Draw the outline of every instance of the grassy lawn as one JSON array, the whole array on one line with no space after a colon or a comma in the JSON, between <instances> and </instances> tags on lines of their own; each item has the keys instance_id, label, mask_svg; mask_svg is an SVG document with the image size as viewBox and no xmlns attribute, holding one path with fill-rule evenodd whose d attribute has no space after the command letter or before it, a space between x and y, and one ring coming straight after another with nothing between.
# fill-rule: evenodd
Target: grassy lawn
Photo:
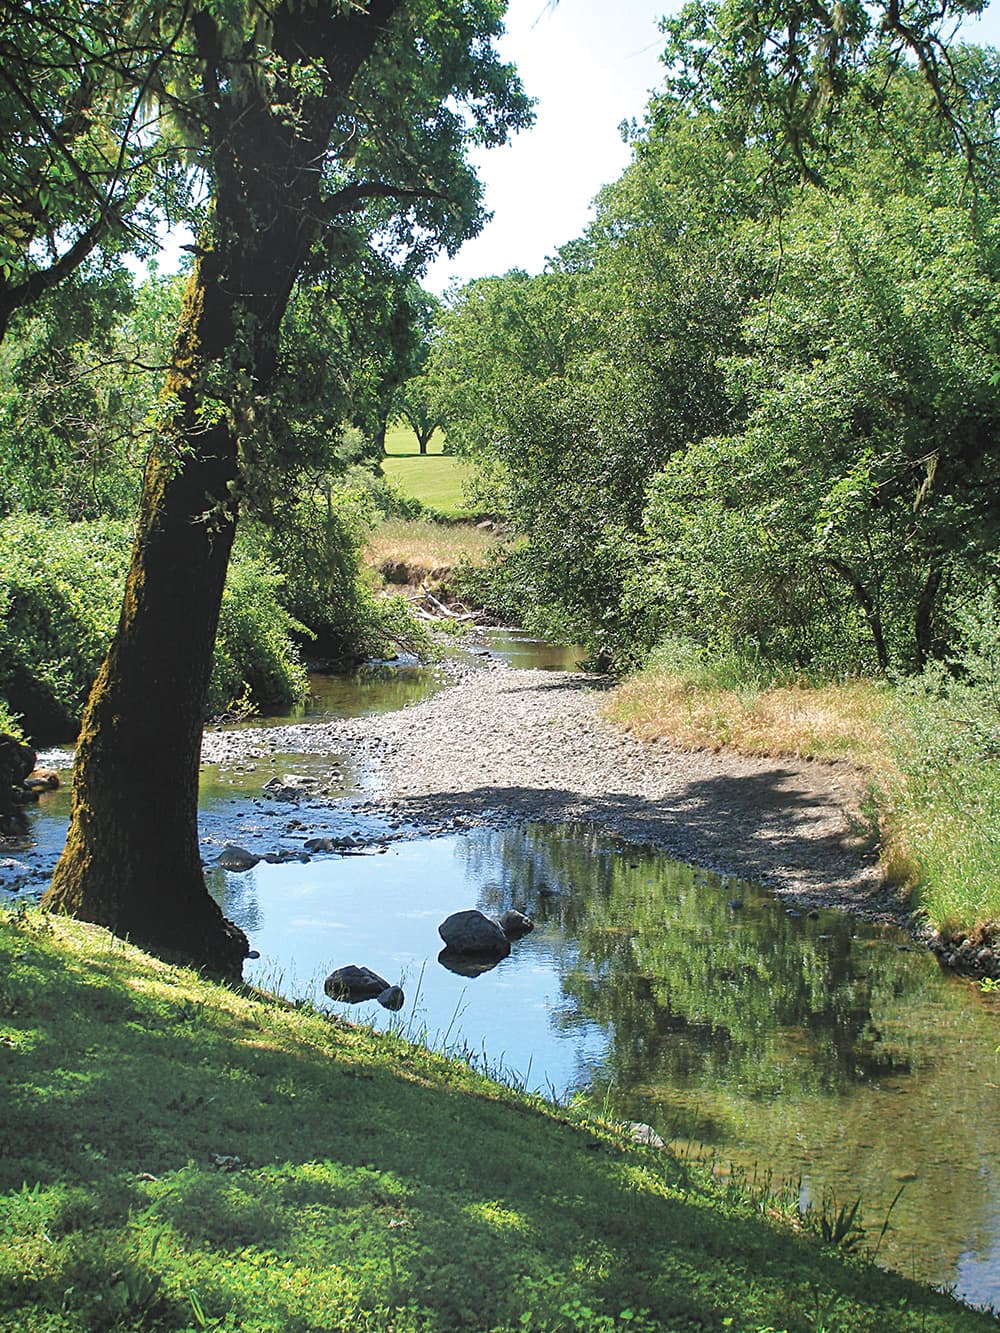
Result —
<instances>
[{"instance_id":1,"label":"grassy lawn","mask_svg":"<svg viewBox=\"0 0 1000 1333\"><path fill-rule=\"evenodd\" d=\"M134 1333L138 1330L417 1333L692 1333L697 1330L881 1333L986 1329L995 1321L797 1233L774 1200L714 1180L699 1163L630 1143L621 1130L547 1107L392 1034L383 1035L248 991L224 988L158 961L96 929L31 910L0 917L0 1075L3 1079L0 1170L0 1326L11 1333Z\"/></svg>"},{"instance_id":2,"label":"grassy lawn","mask_svg":"<svg viewBox=\"0 0 1000 1333\"><path fill-rule=\"evenodd\" d=\"M408 427L395 426L387 432L386 445L388 455L383 461L384 473L403 493L449 517L458 517L468 512L463 491L464 481L471 470L464 460L442 454L444 438L440 431L436 431L428 446L428 455L421 456L416 438Z\"/></svg>"}]
</instances>

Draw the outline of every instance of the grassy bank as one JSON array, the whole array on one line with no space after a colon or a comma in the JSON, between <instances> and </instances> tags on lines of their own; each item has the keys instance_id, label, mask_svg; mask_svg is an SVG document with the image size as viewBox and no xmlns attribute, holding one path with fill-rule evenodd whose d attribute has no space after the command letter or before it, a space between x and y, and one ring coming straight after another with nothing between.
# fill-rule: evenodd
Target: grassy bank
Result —
<instances>
[{"instance_id":1,"label":"grassy bank","mask_svg":"<svg viewBox=\"0 0 1000 1333\"><path fill-rule=\"evenodd\" d=\"M608 717L647 740L661 740L681 748L732 748L743 753L850 762L866 772L879 827L881 857L886 876L901 887L933 928L949 935L1000 935L1000 774L996 762L996 708L983 692L941 679L897 686L861 680L819 685L778 679L757 663L706 659L677 645L668 645L647 668L621 684L607 702Z\"/></svg>"},{"instance_id":2,"label":"grassy bank","mask_svg":"<svg viewBox=\"0 0 1000 1333\"><path fill-rule=\"evenodd\" d=\"M698 1164L632 1144L611 1127L585 1123L490 1082L440 1055L270 999L224 989L153 960L97 929L28 911L0 919L0 1061L4 1085L0 1164L0 1327L34 1333L215 1329L301 1333L325 1330L558 1333L720 1330L869 1331L987 1329L995 1322L795 1232L766 1196L714 1182Z\"/></svg>"},{"instance_id":3,"label":"grassy bank","mask_svg":"<svg viewBox=\"0 0 1000 1333\"><path fill-rule=\"evenodd\" d=\"M446 517L461 517L469 512L464 489L469 467L463 459L443 454L443 436L439 430L430 440L427 455L420 455L418 443L412 431L396 425L386 435L386 456L382 462L383 473L406 495L413 498Z\"/></svg>"},{"instance_id":4,"label":"grassy bank","mask_svg":"<svg viewBox=\"0 0 1000 1333\"><path fill-rule=\"evenodd\" d=\"M373 532L366 546L365 555L367 561L391 582L417 584L426 580L435 585L446 579L459 564L481 564L497 539L493 534L469 524L441 524L422 519L387 519Z\"/></svg>"}]
</instances>

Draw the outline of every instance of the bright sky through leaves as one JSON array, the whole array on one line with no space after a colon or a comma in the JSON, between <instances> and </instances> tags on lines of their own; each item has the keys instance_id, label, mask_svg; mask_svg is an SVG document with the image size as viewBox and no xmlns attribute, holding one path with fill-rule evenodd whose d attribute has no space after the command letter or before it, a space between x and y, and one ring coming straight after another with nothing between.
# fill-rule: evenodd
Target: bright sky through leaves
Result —
<instances>
[{"instance_id":1,"label":"bright sky through leaves","mask_svg":"<svg viewBox=\"0 0 1000 1333\"><path fill-rule=\"evenodd\" d=\"M660 54L664 44L657 25L662 14L678 10L681 0L562 0L553 6L546 0L510 0L502 54L517 65L527 92L538 100L536 125L505 148L480 154L478 164L494 219L477 238L465 244L453 260L444 255L432 266L424 285L440 294L453 284L519 267L537 273L559 246L581 235L589 218L591 202L601 187L617 178L629 161L629 151L617 129L623 120L642 119L649 92L661 82ZM968 40L1000 47L1000 3L994 3L979 21L965 25Z\"/></svg>"}]
</instances>

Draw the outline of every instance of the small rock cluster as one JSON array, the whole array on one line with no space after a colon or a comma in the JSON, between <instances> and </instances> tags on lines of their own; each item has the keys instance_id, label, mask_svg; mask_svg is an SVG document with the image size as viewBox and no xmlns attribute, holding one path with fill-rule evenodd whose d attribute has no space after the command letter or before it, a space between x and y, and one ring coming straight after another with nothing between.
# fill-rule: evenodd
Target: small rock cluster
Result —
<instances>
[{"instance_id":1,"label":"small rock cluster","mask_svg":"<svg viewBox=\"0 0 1000 1333\"><path fill-rule=\"evenodd\" d=\"M43 791L51 790L59 786L59 776L52 770L36 768L37 756L35 750L8 733L0 733L0 820L7 821L18 808L36 800Z\"/></svg>"},{"instance_id":2,"label":"small rock cluster","mask_svg":"<svg viewBox=\"0 0 1000 1333\"><path fill-rule=\"evenodd\" d=\"M510 910L493 919L476 908L451 914L437 929L446 946L437 959L445 968L464 976L473 977L491 969L510 954L512 941L522 938L534 928L534 923L522 913ZM324 991L332 999L353 1004L373 999L390 1011L398 1011L405 1002L404 991L367 967L349 965L334 970L324 981Z\"/></svg>"},{"instance_id":3,"label":"small rock cluster","mask_svg":"<svg viewBox=\"0 0 1000 1333\"><path fill-rule=\"evenodd\" d=\"M942 966L971 976L1000 979L1000 946L992 944L981 934L953 937L936 933L929 941L929 946Z\"/></svg>"}]
</instances>

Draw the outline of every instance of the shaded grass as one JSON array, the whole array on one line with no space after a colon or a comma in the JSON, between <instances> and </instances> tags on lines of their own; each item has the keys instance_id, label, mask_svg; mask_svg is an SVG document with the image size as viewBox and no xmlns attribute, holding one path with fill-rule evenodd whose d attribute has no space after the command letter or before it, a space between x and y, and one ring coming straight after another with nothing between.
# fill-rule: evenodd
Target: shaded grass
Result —
<instances>
[{"instance_id":1,"label":"shaded grass","mask_svg":"<svg viewBox=\"0 0 1000 1333\"><path fill-rule=\"evenodd\" d=\"M384 474L403 494L448 517L459 517L470 512L465 496L465 484L472 471L463 459L441 453L444 441L441 432L436 432L429 444L427 455L421 457L415 435L407 428L396 426L388 431L386 437L387 456L381 461Z\"/></svg>"},{"instance_id":2,"label":"shaded grass","mask_svg":"<svg viewBox=\"0 0 1000 1333\"><path fill-rule=\"evenodd\" d=\"M710 1329L757 1330L976 1330L995 1323L915 1284L881 1274L764 1218L730 1186L715 1185L698 1164L628 1143L612 1126L579 1122L390 1033L381 1035L263 996L222 988L155 960L95 928L31 911L0 920L0 1069L4 1087L0 1166L0 1325L6 1330L98 1333L102 1330L392 1330L644 1333Z\"/></svg>"}]
</instances>

